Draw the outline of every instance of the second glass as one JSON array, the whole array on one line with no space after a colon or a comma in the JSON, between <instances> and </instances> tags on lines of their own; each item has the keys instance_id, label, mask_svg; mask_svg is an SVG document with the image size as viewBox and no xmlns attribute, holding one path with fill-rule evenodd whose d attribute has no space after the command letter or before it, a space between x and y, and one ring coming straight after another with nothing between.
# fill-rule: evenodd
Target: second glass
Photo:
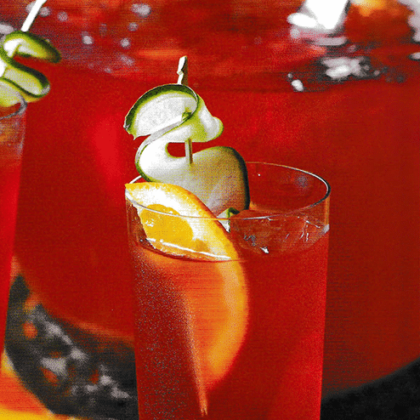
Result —
<instances>
[{"instance_id":1,"label":"second glass","mask_svg":"<svg viewBox=\"0 0 420 420\"><path fill-rule=\"evenodd\" d=\"M135 344L139 413L141 419L219 419L266 420L271 419L318 420L320 412L328 242L329 185L323 180L312 174L296 169L273 164L247 163L251 202L250 209L228 219L199 219L147 209L133 200L126 190L129 241L135 274L136 317ZM237 258L223 261L197 254L187 257L175 257L156 250L146 236L138 211L150 212L152 219L158 218L167 229L175 229L174 244L186 231L176 227L209 224L223 225L228 232L228 237L237 251ZM138 178L132 182L143 182Z\"/></svg>"},{"instance_id":2,"label":"second glass","mask_svg":"<svg viewBox=\"0 0 420 420\"><path fill-rule=\"evenodd\" d=\"M22 157L23 144L25 131L26 103L21 96L3 85L0 85L0 350L3 349L4 334L5 328L8 297L9 293L10 275L17 210L17 205ZM1 105L8 103L10 98L13 105Z\"/></svg>"}]
</instances>

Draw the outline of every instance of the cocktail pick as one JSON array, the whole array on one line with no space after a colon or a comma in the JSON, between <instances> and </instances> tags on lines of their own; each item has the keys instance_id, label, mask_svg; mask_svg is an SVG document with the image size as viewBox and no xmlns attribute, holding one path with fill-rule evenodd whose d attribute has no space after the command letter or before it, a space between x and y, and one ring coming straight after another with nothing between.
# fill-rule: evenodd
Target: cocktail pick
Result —
<instances>
[{"instance_id":1,"label":"cocktail pick","mask_svg":"<svg viewBox=\"0 0 420 420\"><path fill-rule=\"evenodd\" d=\"M178 77L177 84L181 84L187 86L188 84L188 63L187 56L184 56L180 58L177 71ZM187 139L185 142L185 155L190 165L193 163L192 143L191 139Z\"/></svg>"},{"instance_id":2,"label":"cocktail pick","mask_svg":"<svg viewBox=\"0 0 420 420\"><path fill-rule=\"evenodd\" d=\"M180 84L188 86L188 61L187 56L184 56L180 58L177 71L178 77L177 83Z\"/></svg>"},{"instance_id":3,"label":"cocktail pick","mask_svg":"<svg viewBox=\"0 0 420 420\"><path fill-rule=\"evenodd\" d=\"M39 12L44 4L45 4L47 0L36 0L31 9L21 28L21 31L26 32L29 30L37 16L38 16Z\"/></svg>"}]
</instances>

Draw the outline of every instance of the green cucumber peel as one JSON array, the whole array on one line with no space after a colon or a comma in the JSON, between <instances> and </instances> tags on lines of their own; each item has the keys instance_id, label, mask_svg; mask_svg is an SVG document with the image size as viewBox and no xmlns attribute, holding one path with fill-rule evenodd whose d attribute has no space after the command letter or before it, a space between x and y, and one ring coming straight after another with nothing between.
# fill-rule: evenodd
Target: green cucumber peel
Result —
<instances>
[{"instance_id":1,"label":"green cucumber peel","mask_svg":"<svg viewBox=\"0 0 420 420\"><path fill-rule=\"evenodd\" d=\"M218 218L224 219L228 219L231 217L240 213L240 211L232 207L229 207L220 214L219 213Z\"/></svg>"},{"instance_id":2,"label":"green cucumber peel","mask_svg":"<svg viewBox=\"0 0 420 420\"><path fill-rule=\"evenodd\" d=\"M30 57L54 63L58 63L61 59L61 54L48 40L37 36L31 33L18 30L4 36L2 44L4 49L9 57L15 54L24 57Z\"/></svg>"},{"instance_id":3,"label":"green cucumber peel","mask_svg":"<svg viewBox=\"0 0 420 420\"><path fill-rule=\"evenodd\" d=\"M23 57L30 57L55 63L61 60L61 54L53 47L49 41L32 34L21 31L16 31L9 34L4 37L0 46L0 83L7 86L20 93L27 102L34 102L44 97L50 91L50 84L46 76L40 72L14 60L13 55L16 54ZM12 98L3 98L1 104L5 106L14 104Z\"/></svg>"},{"instance_id":4,"label":"green cucumber peel","mask_svg":"<svg viewBox=\"0 0 420 420\"><path fill-rule=\"evenodd\" d=\"M176 84L167 84L151 89L139 98L130 110L125 119L124 127L128 133L133 135L136 138L141 136L152 135L159 137L168 131L180 125L185 121L190 118L196 109L199 99L198 95L190 88L184 85ZM155 112L158 107L160 112Z\"/></svg>"},{"instance_id":5,"label":"green cucumber peel","mask_svg":"<svg viewBox=\"0 0 420 420\"><path fill-rule=\"evenodd\" d=\"M26 101L31 102L40 99L48 93L50 89L50 85L48 79L40 72L15 61L8 56L4 50L0 49L0 60L5 67L3 75L0 79L20 93Z\"/></svg>"},{"instance_id":6,"label":"green cucumber peel","mask_svg":"<svg viewBox=\"0 0 420 420\"><path fill-rule=\"evenodd\" d=\"M206 204L215 215L230 207L242 210L248 208L250 202L246 166L244 160L233 148L220 146L205 149L192 154L192 161L185 157L176 157L171 155L168 150L169 143L198 142L207 142L220 136L223 130L223 124L219 119L211 115L202 99L188 86L177 84L170 84L157 87L145 93L134 105L126 116L124 128L136 138L148 135L137 151L135 161L137 170L147 182L162 182L181 186L193 193Z\"/></svg>"}]
</instances>

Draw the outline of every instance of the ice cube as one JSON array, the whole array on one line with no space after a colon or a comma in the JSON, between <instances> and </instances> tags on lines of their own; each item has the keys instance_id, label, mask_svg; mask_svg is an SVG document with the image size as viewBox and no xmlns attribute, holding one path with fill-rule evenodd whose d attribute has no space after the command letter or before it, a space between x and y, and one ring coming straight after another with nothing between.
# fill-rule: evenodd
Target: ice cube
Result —
<instances>
[{"instance_id":1,"label":"ice cube","mask_svg":"<svg viewBox=\"0 0 420 420\"><path fill-rule=\"evenodd\" d=\"M234 216L230 220L231 234L236 242L244 249L251 251L258 254L269 254L275 252L291 252L306 249L318 240L321 236L325 234L328 228L312 221L305 215L282 215L268 214L248 210Z\"/></svg>"}]
</instances>

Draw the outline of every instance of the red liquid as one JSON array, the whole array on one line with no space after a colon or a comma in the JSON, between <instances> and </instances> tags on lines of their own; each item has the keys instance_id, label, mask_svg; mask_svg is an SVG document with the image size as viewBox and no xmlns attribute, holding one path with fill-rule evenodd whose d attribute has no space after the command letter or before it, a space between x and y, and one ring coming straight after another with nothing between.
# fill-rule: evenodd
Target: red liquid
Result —
<instances>
[{"instance_id":1,"label":"red liquid","mask_svg":"<svg viewBox=\"0 0 420 420\"><path fill-rule=\"evenodd\" d=\"M276 161L318 173L330 182L333 192L331 208L331 242L327 310L324 391L351 386L383 376L413 360L419 355L418 340L419 326L415 315L420 311L418 298L420 269L418 257L420 250L418 210L420 206L420 120L418 113L418 77L401 84L391 84L379 81L360 81L334 87L324 92L303 94L281 91L217 91L197 89L214 115L222 118L225 128L223 136L212 144L228 144L238 149L247 160ZM39 292L50 310L57 315L79 323L89 323L127 335L131 335L130 280L123 196L123 184L135 176L133 160L137 146L122 128L124 114L141 93L159 83L125 82L101 75L58 67L48 70L54 89L42 102L31 107L28 117L28 140L24 158L23 181L17 239L17 252L31 285Z\"/></svg>"},{"instance_id":2,"label":"red liquid","mask_svg":"<svg viewBox=\"0 0 420 420\"><path fill-rule=\"evenodd\" d=\"M281 20L263 10L248 27L267 25L269 42L239 50L238 41L258 38L259 31L233 32L232 38L226 36L226 31L215 40L198 6L194 10L199 23L182 34L182 42L164 36L162 49L172 54L163 60L155 51L156 41L162 39L163 27L155 24L156 14L147 29L153 40L142 46L137 74L127 81L62 66L44 68L52 83L52 92L44 99L30 108L16 246L16 251L31 286L39 292L48 309L56 315L99 332L132 337L131 276L127 251L123 184L135 176L133 161L138 142L133 142L122 128L124 116L139 95L156 85L176 81L175 69L180 55L188 52L190 60L190 84L204 99L212 114L222 119L226 128L221 138L213 143L234 146L247 160L274 161L309 170L324 177L332 185L331 227L324 374L324 392L360 384L391 372L419 356L419 327L420 227L420 117L418 111L419 80L418 64L406 58L414 46L393 44L370 52L388 64L409 73L408 79L400 84L376 80L348 82L317 92L299 94L292 91L276 70L293 69L291 56L299 62L324 53L323 49L281 42L273 22L284 24L287 13L295 11L299 2L292 2ZM357 41L355 33L366 35L356 26L347 33ZM247 18L245 13L235 21L240 30ZM201 36L190 52L187 44L195 39L191 34ZM220 50L220 58L203 54L208 50ZM258 62L268 73L253 74ZM229 22L221 21L222 29L229 28ZM207 42L212 42L211 48L203 49ZM131 70L121 70L126 77Z\"/></svg>"},{"instance_id":3,"label":"red liquid","mask_svg":"<svg viewBox=\"0 0 420 420\"><path fill-rule=\"evenodd\" d=\"M282 249L267 247L269 253L258 252L249 245L241 245L246 248L244 260L225 262L196 261L172 257L147 249L132 238L131 243L135 270L137 306L136 354L140 417L147 419L237 419L256 420L268 419L319 420L324 334L326 278L328 247L328 234L322 234L319 228L312 231L314 244L290 244ZM242 300L241 292L246 294L247 310L230 312L240 336L223 338L223 328L229 321L229 299ZM218 342L216 359L220 358L226 362L215 381L206 359L214 342ZM253 223L254 234L269 235L270 228ZM288 240L296 234L296 220L291 216L288 220L290 230ZM245 291L234 286L241 279L245 281ZM243 234L234 232L234 237L240 244ZM135 211L131 210L128 219L134 218ZM234 348L233 357L226 356ZM275 229L271 234L277 237Z\"/></svg>"},{"instance_id":4,"label":"red liquid","mask_svg":"<svg viewBox=\"0 0 420 420\"><path fill-rule=\"evenodd\" d=\"M332 189L330 222L331 226L327 302L324 378L324 392L361 384L385 375L416 359L420 355L419 342L420 326L418 322L420 282L420 222L418 216L420 204L420 116L418 112L419 76L400 84L390 84L378 81L355 82L335 87L327 91L304 94L271 92L262 92L226 94L223 101L205 92L201 93L214 115L224 116L225 131L223 135L232 141L232 146L244 151L245 159L277 161L319 174L329 182ZM232 113L232 102L240 111Z\"/></svg>"},{"instance_id":5,"label":"red liquid","mask_svg":"<svg viewBox=\"0 0 420 420\"><path fill-rule=\"evenodd\" d=\"M124 182L135 175L134 160L134 143L122 127L126 111L138 95L127 84L108 77L87 72L73 73L68 68L57 68L48 75L55 88L43 101L30 107L28 114L27 147L24 154L22 199L19 210L16 252L26 277L47 307L54 315L95 331L99 334L118 335L130 340L132 335L131 273L127 247L124 195ZM114 91L116 96L111 100L109 92Z\"/></svg>"},{"instance_id":6,"label":"red liquid","mask_svg":"<svg viewBox=\"0 0 420 420\"><path fill-rule=\"evenodd\" d=\"M3 349L3 345L6 320L6 315L9 292L9 283L13 250L13 244L15 231L20 174L21 168L21 153L14 147L9 144L5 144L0 142L0 241L0 349Z\"/></svg>"}]
</instances>

